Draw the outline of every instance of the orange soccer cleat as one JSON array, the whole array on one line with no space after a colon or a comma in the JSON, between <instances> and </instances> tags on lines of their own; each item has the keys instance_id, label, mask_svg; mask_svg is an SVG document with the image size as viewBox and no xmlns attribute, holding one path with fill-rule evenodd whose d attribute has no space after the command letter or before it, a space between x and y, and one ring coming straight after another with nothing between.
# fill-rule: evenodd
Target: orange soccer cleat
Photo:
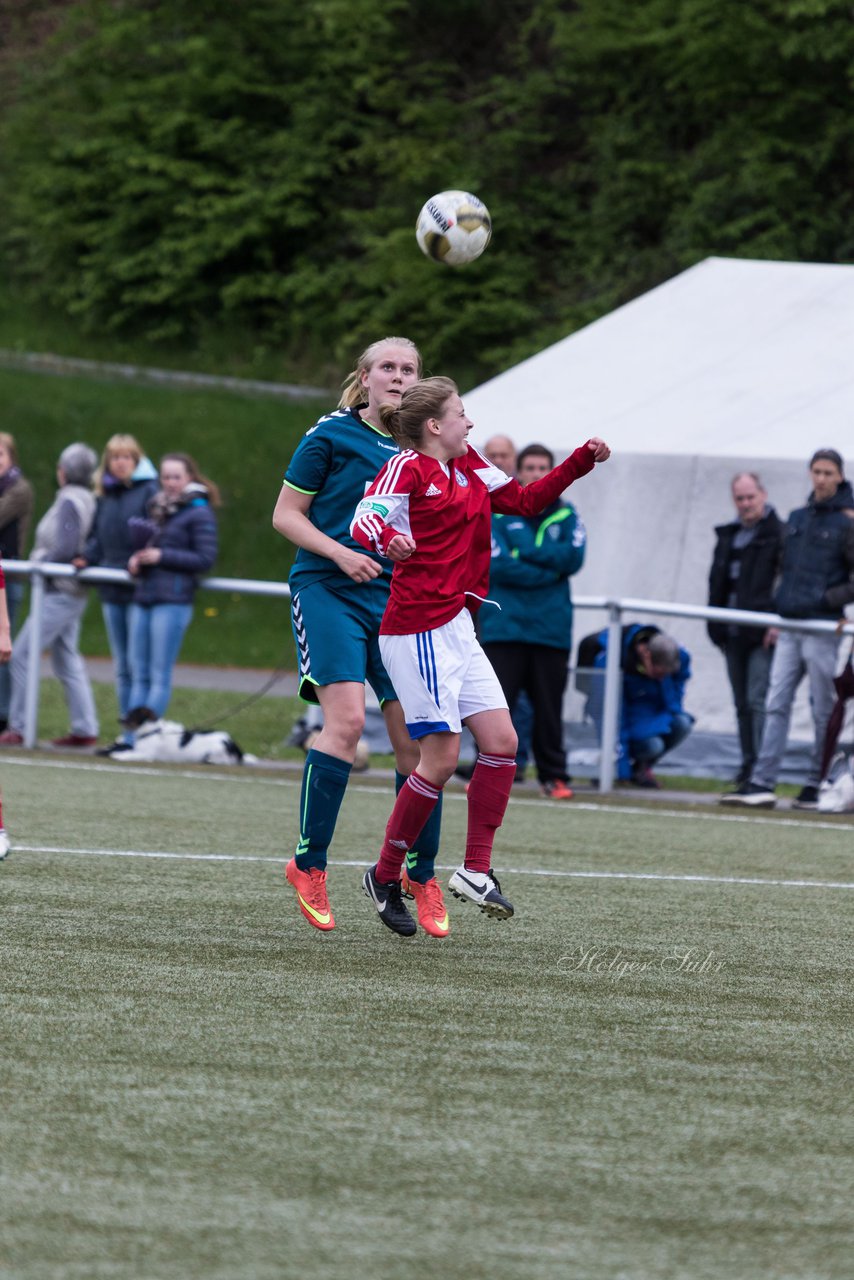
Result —
<instances>
[{"instance_id":1,"label":"orange soccer cleat","mask_svg":"<svg viewBox=\"0 0 854 1280\"><path fill-rule=\"evenodd\" d=\"M572 799L574 794L565 781L559 779L544 783L541 786L541 793L548 798L559 800L565 800Z\"/></svg>"},{"instance_id":2,"label":"orange soccer cleat","mask_svg":"<svg viewBox=\"0 0 854 1280\"><path fill-rule=\"evenodd\" d=\"M425 931L435 937L446 937L450 930L450 923L444 902L441 888L437 879L433 877L425 885L410 879L404 869L402 874L401 889L403 894L415 899L419 923Z\"/></svg>"},{"instance_id":3,"label":"orange soccer cleat","mask_svg":"<svg viewBox=\"0 0 854 1280\"><path fill-rule=\"evenodd\" d=\"M285 866L285 876L296 892L299 908L309 923L319 930L328 931L335 927L335 922L331 912L326 889L327 873L315 867L306 872L299 870L294 857Z\"/></svg>"}]
</instances>

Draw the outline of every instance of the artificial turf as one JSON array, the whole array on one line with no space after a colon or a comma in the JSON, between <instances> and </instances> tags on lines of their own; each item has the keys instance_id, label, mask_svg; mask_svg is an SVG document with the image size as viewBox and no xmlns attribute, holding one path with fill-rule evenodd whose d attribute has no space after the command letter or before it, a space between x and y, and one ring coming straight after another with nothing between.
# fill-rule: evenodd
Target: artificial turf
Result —
<instances>
[{"instance_id":1,"label":"artificial turf","mask_svg":"<svg viewBox=\"0 0 854 1280\"><path fill-rule=\"evenodd\" d=\"M338 929L321 936L300 917L280 870L294 840L296 782L246 771L142 769L23 755L3 758L4 804L16 849L0 867L2 902L2 1275L21 1279L123 1277L488 1277L492 1280L813 1277L850 1276L851 1143L842 1120L851 1090L850 942L854 899L851 823L621 805L569 805L514 798L496 847L496 863L518 916L502 925L451 899L451 937L402 940L385 931L359 888L360 866L373 859L391 799L388 783L355 782L344 803L329 881ZM446 796L443 866L457 862L464 831L464 795Z\"/></svg>"}]
</instances>

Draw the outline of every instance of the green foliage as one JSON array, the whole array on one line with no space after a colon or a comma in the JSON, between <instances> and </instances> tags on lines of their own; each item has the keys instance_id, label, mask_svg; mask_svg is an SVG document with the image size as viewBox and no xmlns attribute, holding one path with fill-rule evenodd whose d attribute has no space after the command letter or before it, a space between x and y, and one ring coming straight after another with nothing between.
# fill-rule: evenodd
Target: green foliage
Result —
<instances>
[{"instance_id":1,"label":"green foliage","mask_svg":"<svg viewBox=\"0 0 854 1280\"><path fill-rule=\"evenodd\" d=\"M252 0L226 7L213 0L174 0L168 5L82 0L34 60L3 125L3 199L7 257L27 289L87 331L191 348L205 329L242 330L258 348L280 347L305 367L338 368L378 332L406 332L423 346L430 367L453 372L464 383L496 371L710 254L837 261L854 257L854 113L850 112L854 39L848 0L493 0L349 0ZM488 202L496 225L493 244L483 259L461 270L446 270L421 257L413 240L414 216L429 193L450 186L470 187Z\"/></svg>"}]
</instances>

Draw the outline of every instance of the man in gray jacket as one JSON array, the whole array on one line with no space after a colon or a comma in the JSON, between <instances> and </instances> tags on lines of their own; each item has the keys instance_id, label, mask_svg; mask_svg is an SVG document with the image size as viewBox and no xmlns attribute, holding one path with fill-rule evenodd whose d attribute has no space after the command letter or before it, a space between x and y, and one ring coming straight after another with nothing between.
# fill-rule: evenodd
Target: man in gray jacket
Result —
<instances>
[{"instance_id":1,"label":"man in gray jacket","mask_svg":"<svg viewBox=\"0 0 854 1280\"><path fill-rule=\"evenodd\" d=\"M835 449L819 449L809 462L813 490L806 506L791 513L784 534L781 575L774 602L780 616L796 619L840 620L847 604L854 601L854 492L845 477L842 457ZM813 634L784 630L778 638L771 669L761 748L749 780L720 798L723 803L758 808L773 808L776 802L774 790L786 745L793 701L802 677L808 675L815 739L808 778L794 803L795 808L816 810L826 729L834 701L834 679L839 641L837 634Z\"/></svg>"},{"instance_id":2,"label":"man in gray jacket","mask_svg":"<svg viewBox=\"0 0 854 1280\"><path fill-rule=\"evenodd\" d=\"M82 748L94 746L97 740L98 722L89 677L78 647L81 621L88 600L87 589L75 579L65 577L46 581L42 619L41 646L50 650L54 673L62 684L70 716L70 734L53 741L54 746ZM38 524L31 560L67 564L81 554L94 517L95 499L91 486L92 476L98 461L96 453L87 444L75 443L63 450L57 465L58 492L52 505ZM11 665L12 685L8 728L0 737L0 744L19 745L23 743L24 718L32 618L28 619L17 636Z\"/></svg>"}]
</instances>

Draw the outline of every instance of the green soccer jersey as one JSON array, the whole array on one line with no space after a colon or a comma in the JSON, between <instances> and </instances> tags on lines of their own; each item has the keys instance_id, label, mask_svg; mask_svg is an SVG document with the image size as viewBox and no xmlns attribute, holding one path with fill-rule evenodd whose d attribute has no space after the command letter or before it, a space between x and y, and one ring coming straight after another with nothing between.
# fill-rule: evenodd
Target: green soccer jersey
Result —
<instances>
[{"instance_id":1,"label":"green soccer jersey","mask_svg":"<svg viewBox=\"0 0 854 1280\"><path fill-rule=\"evenodd\" d=\"M350 525L357 505L385 462L400 451L393 440L364 421L353 410L339 409L323 417L307 431L297 448L286 471L284 483L297 491L314 495L307 517L324 534L361 554L369 554L350 535ZM353 585L351 580L330 559L300 548L289 578L292 588L298 590L319 579L334 578ZM392 565L376 554L373 558L383 567L383 575L372 582L385 591L389 588Z\"/></svg>"}]
</instances>

